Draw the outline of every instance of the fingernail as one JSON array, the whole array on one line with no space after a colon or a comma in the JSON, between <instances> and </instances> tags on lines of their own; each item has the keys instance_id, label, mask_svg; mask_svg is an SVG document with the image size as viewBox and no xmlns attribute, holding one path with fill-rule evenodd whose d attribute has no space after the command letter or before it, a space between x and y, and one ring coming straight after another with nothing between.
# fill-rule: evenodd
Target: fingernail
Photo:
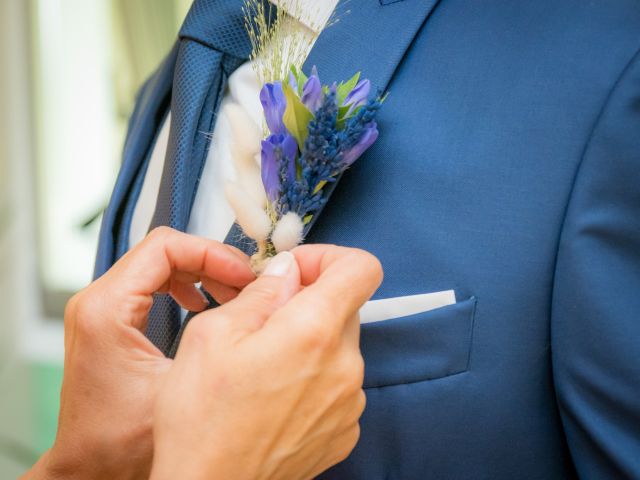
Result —
<instances>
[{"instance_id":1,"label":"fingernail","mask_svg":"<svg viewBox=\"0 0 640 480\"><path fill-rule=\"evenodd\" d=\"M269 262L263 273L263 275L278 277L284 277L290 272L292 265L295 260L294 256L290 252L286 251L278 254Z\"/></svg>"}]
</instances>

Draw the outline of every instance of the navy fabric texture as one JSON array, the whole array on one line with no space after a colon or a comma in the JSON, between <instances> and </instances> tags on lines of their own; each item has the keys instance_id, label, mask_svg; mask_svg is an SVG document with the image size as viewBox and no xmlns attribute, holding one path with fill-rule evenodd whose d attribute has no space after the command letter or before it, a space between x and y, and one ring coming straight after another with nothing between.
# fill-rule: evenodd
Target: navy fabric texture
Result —
<instances>
[{"instance_id":1,"label":"navy fabric texture","mask_svg":"<svg viewBox=\"0 0 640 480\"><path fill-rule=\"evenodd\" d=\"M565 0L467 2L460 0L351 0L343 5L339 21L323 32L304 69L316 64L324 81L347 79L357 70L390 93L379 118L380 140L345 174L309 235L308 242L327 242L363 248L380 257L386 276L376 299L454 289L459 303L427 313L362 326L367 401L358 445L347 459L320 476L324 479L597 479L640 478L640 211L640 3L635 0L596 2ZM159 122L161 99L173 72L175 51L142 90L131 125L122 171L104 222L96 272L103 272L113 261L113 237L120 227L124 183L143 163L143 158ZM195 1L215 9L218 1Z\"/></svg>"},{"instance_id":2,"label":"navy fabric texture","mask_svg":"<svg viewBox=\"0 0 640 480\"><path fill-rule=\"evenodd\" d=\"M243 2L236 0L216 1L216 8L200 3L194 4L185 21L177 48L172 86L171 103L172 119L166 157L156 207L150 227L168 226L181 231L186 230L209 144L207 133L213 131L215 114L226 83L226 79L250 54L250 42L244 26ZM164 354L170 354L181 326L179 305L167 294L157 294L149 315L146 335ZM116 260L127 251L131 219L143 182L152 147L145 149L145 160L131 183L127 199L123 202L122 217L116 243L115 254Z\"/></svg>"},{"instance_id":3,"label":"navy fabric texture","mask_svg":"<svg viewBox=\"0 0 640 480\"><path fill-rule=\"evenodd\" d=\"M150 227L167 226L182 231L186 229L200 173L206 157L208 140L201 132L211 132L213 125L213 114L221 88L222 76L221 62L224 54L193 41L181 40L176 65L171 106L172 118L167 151L156 207ZM168 353L180 328L180 308L169 294L156 295L149 316L146 333L149 339L164 353Z\"/></svg>"}]
</instances>

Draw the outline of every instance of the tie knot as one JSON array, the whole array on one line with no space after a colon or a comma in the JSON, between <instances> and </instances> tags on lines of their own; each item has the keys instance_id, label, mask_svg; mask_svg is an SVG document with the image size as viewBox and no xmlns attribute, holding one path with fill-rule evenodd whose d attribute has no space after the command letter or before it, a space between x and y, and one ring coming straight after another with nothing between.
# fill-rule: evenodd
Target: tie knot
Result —
<instances>
[{"instance_id":1,"label":"tie knot","mask_svg":"<svg viewBox=\"0 0 640 480\"><path fill-rule=\"evenodd\" d=\"M189 38L224 53L243 59L248 59L251 52L251 43L245 27L244 12L244 0L194 0L179 34L180 38ZM269 3L265 0L265 4Z\"/></svg>"}]
</instances>

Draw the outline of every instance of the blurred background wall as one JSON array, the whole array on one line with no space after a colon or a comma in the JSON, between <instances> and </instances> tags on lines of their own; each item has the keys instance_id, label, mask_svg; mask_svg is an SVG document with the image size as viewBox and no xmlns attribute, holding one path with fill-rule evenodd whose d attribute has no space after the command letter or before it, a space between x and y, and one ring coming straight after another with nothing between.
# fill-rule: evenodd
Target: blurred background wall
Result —
<instances>
[{"instance_id":1,"label":"blurred background wall","mask_svg":"<svg viewBox=\"0 0 640 480\"><path fill-rule=\"evenodd\" d=\"M14 478L24 471L52 444L55 434L63 354L62 315L67 298L90 281L101 213L108 200L116 175L127 122L137 88L168 52L191 0L0 0L0 478Z\"/></svg>"}]
</instances>

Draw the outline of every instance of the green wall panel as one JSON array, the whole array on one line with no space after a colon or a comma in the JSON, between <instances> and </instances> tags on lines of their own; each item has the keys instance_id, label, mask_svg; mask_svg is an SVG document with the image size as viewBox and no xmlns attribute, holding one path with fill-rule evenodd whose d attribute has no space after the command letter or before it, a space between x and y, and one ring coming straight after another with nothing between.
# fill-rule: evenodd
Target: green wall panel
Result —
<instances>
[{"instance_id":1,"label":"green wall panel","mask_svg":"<svg viewBox=\"0 0 640 480\"><path fill-rule=\"evenodd\" d=\"M55 438L57 426L57 420L59 408L59 398L62 381L63 370L61 366L48 364L35 364L31 366L32 370L33 393L32 404L32 408L35 420L34 425L34 447L39 453L43 452L52 445Z\"/></svg>"}]
</instances>

